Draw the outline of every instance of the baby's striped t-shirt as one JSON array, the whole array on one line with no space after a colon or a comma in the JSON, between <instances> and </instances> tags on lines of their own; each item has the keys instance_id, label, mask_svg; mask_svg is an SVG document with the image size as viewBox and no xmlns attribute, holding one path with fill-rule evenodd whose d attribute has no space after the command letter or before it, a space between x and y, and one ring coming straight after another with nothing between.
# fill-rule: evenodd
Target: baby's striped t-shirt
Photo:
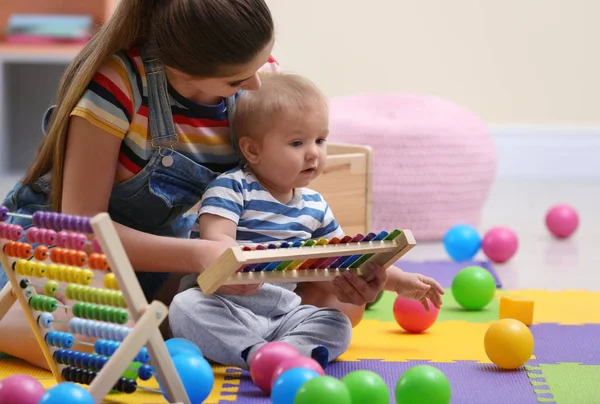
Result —
<instances>
[{"instance_id":1,"label":"baby's striped t-shirt","mask_svg":"<svg viewBox=\"0 0 600 404\"><path fill-rule=\"evenodd\" d=\"M200 216L207 213L217 215L234 221L237 225L236 241L241 245L261 244L286 241L291 243L301 240L340 237L344 236L342 229L336 220L327 202L318 192L307 188L296 189L293 198L289 203L285 204L277 200L260 184L248 169L237 168L220 175L217 179L210 183L202 199L199 212Z\"/></svg>"},{"instance_id":2,"label":"baby's striped t-shirt","mask_svg":"<svg viewBox=\"0 0 600 404\"><path fill-rule=\"evenodd\" d=\"M116 182L122 182L132 177L140 171L155 152L148 129L148 104L146 75L142 59L136 49L119 52L109 57L96 73L71 115L82 117L101 129L123 139L115 178ZM217 105L205 105L194 102L182 96L169 86L169 99L178 142L173 145L174 149L196 162L219 174L237 166L237 158L232 146L225 100ZM272 56L259 72L274 72L279 70L278 63Z\"/></svg>"}]
</instances>

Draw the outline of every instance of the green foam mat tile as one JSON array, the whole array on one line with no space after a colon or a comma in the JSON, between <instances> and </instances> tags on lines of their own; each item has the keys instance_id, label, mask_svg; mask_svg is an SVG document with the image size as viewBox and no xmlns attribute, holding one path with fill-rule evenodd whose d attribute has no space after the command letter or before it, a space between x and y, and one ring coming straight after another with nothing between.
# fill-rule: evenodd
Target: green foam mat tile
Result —
<instances>
[{"instance_id":1,"label":"green foam mat tile","mask_svg":"<svg viewBox=\"0 0 600 404\"><path fill-rule=\"evenodd\" d=\"M493 299L489 305L480 311L468 311L462 308L455 300L452 294L451 289L447 288L443 297L443 305L438 317L437 322L450 321L461 321L481 323L493 322L499 319L499 302L498 298ZM386 291L378 302L365 311L364 319L376 320L384 322L394 322L393 309L394 302L397 295L394 293Z\"/></svg>"},{"instance_id":2,"label":"green foam mat tile","mask_svg":"<svg viewBox=\"0 0 600 404\"><path fill-rule=\"evenodd\" d=\"M553 364L540 364L536 366L526 366L525 368L528 372L528 376L536 394L539 402L563 404L595 404L600 403L600 365L585 365L578 363L566 363L562 362Z\"/></svg>"}]
</instances>

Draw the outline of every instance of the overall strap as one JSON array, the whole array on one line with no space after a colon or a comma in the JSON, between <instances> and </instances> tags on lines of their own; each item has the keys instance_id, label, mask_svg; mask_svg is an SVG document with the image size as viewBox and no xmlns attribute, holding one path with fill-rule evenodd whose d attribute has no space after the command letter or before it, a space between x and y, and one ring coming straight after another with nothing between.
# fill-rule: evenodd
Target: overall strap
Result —
<instances>
[{"instance_id":1,"label":"overall strap","mask_svg":"<svg viewBox=\"0 0 600 404\"><path fill-rule=\"evenodd\" d=\"M149 128L152 139L152 145L160 150L166 148L172 150L172 146L178 141L178 137L175 131L169 98L167 82L164 70L162 64L155 58L151 57L145 53L141 51L147 82L146 88L148 100L148 112Z\"/></svg>"}]
</instances>

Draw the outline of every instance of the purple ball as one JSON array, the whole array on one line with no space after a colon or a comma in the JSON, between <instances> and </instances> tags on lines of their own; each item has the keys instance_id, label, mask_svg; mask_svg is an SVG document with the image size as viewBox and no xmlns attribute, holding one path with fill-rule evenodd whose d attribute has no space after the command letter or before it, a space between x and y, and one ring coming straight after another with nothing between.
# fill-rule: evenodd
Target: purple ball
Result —
<instances>
[{"instance_id":1,"label":"purple ball","mask_svg":"<svg viewBox=\"0 0 600 404\"><path fill-rule=\"evenodd\" d=\"M45 389L37 379L27 375L18 374L6 378L0 381L0 403L7 404L37 404L41 398L45 393Z\"/></svg>"}]
</instances>

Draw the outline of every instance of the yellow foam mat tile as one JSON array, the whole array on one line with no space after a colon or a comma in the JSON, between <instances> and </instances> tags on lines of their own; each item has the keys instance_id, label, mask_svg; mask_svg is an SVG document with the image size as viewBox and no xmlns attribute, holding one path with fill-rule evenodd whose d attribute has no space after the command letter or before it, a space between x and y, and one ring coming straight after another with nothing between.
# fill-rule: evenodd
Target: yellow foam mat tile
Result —
<instances>
[{"instance_id":1,"label":"yellow foam mat tile","mask_svg":"<svg viewBox=\"0 0 600 404\"><path fill-rule=\"evenodd\" d=\"M593 292L582 290L569 290L553 291L528 289L530 290L515 290L499 291L498 296L506 295L517 297L526 297L531 298L534 302L534 313L533 320L534 324L545 323L555 323L566 325L600 324L600 292Z\"/></svg>"},{"instance_id":2,"label":"yellow foam mat tile","mask_svg":"<svg viewBox=\"0 0 600 404\"><path fill-rule=\"evenodd\" d=\"M484 352L483 339L490 323L473 323L462 321L447 321L435 324L422 334L407 334L396 323L373 320L363 320L354 330L354 334L350 348L338 359L342 361L357 361L363 359L377 359L387 362L402 362L412 360L424 360L434 362L476 361L483 363L491 363Z\"/></svg>"}]
</instances>

